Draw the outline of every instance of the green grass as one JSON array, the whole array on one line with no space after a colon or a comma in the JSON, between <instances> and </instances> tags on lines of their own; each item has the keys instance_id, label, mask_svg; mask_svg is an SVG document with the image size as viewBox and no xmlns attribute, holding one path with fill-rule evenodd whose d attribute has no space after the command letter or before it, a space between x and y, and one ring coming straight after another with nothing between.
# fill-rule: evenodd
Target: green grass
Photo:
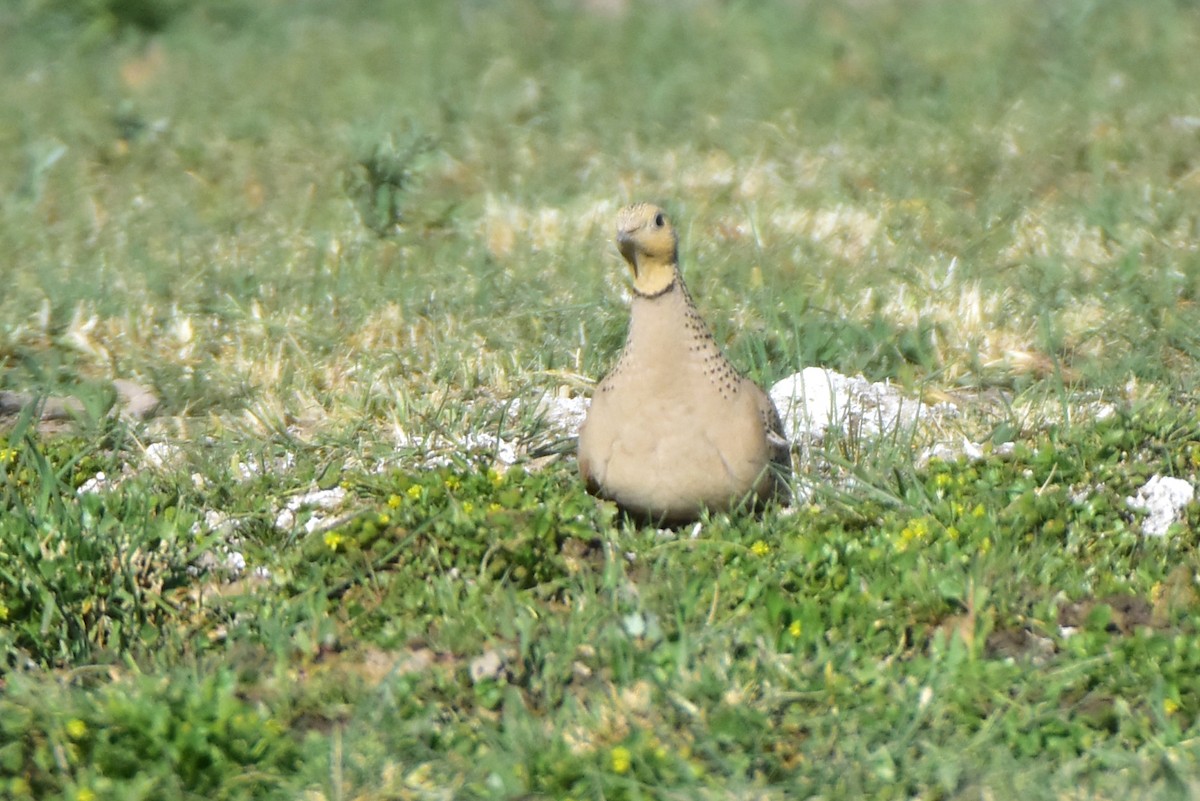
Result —
<instances>
[{"instance_id":1,"label":"green grass","mask_svg":"<svg viewBox=\"0 0 1200 801\"><path fill-rule=\"evenodd\" d=\"M1200 466L1200 122L1200 10L1191 2L987 2L633 3L616 15L564 0L481 3L18 0L0 9L0 137L0 389L78 396L85 410L71 434L48 435L23 417L0 431L0 797L53 799L818 798L1176 798L1200 792L1199 504L1164 539L1144 538L1125 502L1155 472L1192 479ZM849 432L797 466L808 501L755 518L717 516L673 535L636 527L584 493L562 434L535 410L540 395L581 392L612 363L624 336L623 269L610 241L615 209L637 198L665 202L680 224L687 281L730 356L764 384L815 363L958 403L941 437L1015 446L972 463L918 460L932 432L869 441ZM112 378L134 379L162 396L159 415L137 426L112 415ZM280 512L314 489L345 493L336 510ZM523 459L504 472L494 440L515 444ZM112 490L79 496L76 489L102 470ZM152 468L145 449L165 444L170 458Z\"/></svg>"}]
</instances>

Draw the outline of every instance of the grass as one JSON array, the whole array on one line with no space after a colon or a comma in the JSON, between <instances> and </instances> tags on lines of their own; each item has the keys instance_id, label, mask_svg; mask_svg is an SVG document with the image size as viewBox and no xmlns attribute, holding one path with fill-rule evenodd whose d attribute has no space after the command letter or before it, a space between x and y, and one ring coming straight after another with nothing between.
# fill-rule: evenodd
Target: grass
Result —
<instances>
[{"instance_id":1,"label":"grass","mask_svg":"<svg viewBox=\"0 0 1200 801\"><path fill-rule=\"evenodd\" d=\"M17 0L0 13L0 122L0 389L80 397L84 410L71 433L50 436L22 417L0 432L0 796L43 799L210 798L1176 798L1200 789L1199 505L1163 538L1145 538L1124 500L1155 473L1194 479L1200 460L1200 313L1199 10L1188 2L739 3L374 3ZM718 516L672 535L635 527L583 493L561 432L536 407L541 395L578 394L611 364L624 336L623 273L610 242L615 209L633 199L664 200L681 224L688 282L731 357L764 384L815 363L955 401L962 415L940 436L986 443L982 460L920 461L929 433L871 441L849 432L797 466L806 502L756 518ZM162 396L159 415L138 425L112 414L112 378L134 379ZM77 493L99 471L111 489Z\"/></svg>"}]
</instances>

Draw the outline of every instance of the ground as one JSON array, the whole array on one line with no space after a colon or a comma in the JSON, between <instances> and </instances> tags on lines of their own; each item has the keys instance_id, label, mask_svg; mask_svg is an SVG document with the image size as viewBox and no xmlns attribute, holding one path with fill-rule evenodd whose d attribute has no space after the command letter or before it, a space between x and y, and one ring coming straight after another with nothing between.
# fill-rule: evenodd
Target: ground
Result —
<instances>
[{"instance_id":1,"label":"ground","mask_svg":"<svg viewBox=\"0 0 1200 801\"><path fill-rule=\"evenodd\" d=\"M156 798L1176 798L1200 792L1200 611L1195 499L1150 529L1137 498L1194 484L1200 463L1200 148L1200 8L1185 2L866 0L859 2L476 2L17 0L1 8L0 162L0 387L6 412L0 432L0 796L55 799ZM681 261L692 292L730 358L764 386L818 366L949 412L885 430L863 422L797 441L794 504L669 532L636 526L585 493L573 469L570 418L616 355L624 335L626 275L611 240L615 210L635 199L664 203L681 226ZM42 422L29 398L51 398L60 419Z\"/></svg>"}]
</instances>

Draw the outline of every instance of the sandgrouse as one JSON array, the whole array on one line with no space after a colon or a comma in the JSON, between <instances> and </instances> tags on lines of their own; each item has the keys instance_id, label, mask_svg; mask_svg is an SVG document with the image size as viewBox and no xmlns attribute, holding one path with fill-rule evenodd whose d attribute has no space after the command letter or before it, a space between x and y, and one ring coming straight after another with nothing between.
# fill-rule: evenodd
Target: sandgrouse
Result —
<instances>
[{"instance_id":1,"label":"sandgrouse","mask_svg":"<svg viewBox=\"0 0 1200 801\"><path fill-rule=\"evenodd\" d=\"M636 517L672 525L695 519L703 509L722 511L743 505L756 506L784 490L790 470L790 455L777 411L764 391L737 371L722 353L695 307L677 266L678 235L664 212L654 205L642 203L626 207L618 214L617 245L632 273L634 293L626 344L614 368L598 383L578 439L578 460L581 473L591 493L612 500Z\"/></svg>"}]
</instances>

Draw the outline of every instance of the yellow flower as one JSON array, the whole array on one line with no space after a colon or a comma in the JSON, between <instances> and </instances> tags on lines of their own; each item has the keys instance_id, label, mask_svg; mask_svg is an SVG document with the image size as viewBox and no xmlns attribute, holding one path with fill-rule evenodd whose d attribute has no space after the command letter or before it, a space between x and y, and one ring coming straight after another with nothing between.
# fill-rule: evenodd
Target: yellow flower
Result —
<instances>
[{"instance_id":1,"label":"yellow flower","mask_svg":"<svg viewBox=\"0 0 1200 801\"><path fill-rule=\"evenodd\" d=\"M631 766L631 754L629 750L622 746L618 746L612 749L610 756L612 769L615 773L622 774L627 773Z\"/></svg>"},{"instance_id":2,"label":"yellow flower","mask_svg":"<svg viewBox=\"0 0 1200 801\"><path fill-rule=\"evenodd\" d=\"M85 737L88 732L88 728L85 722L80 719L76 718L68 721L65 728L69 737L74 740L79 740Z\"/></svg>"},{"instance_id":3,"label":"yellow flower","mask_svg":"<svg viewBox=\"0 0 1200 801\"><path fill-rule=\"evenodd\" d=\"M766 557L770 552L770 546L761 539L756 541L751 545L750 550L756 557Z\"/></svg>"},{"instance_id":4,"label":"yellow flower","mask_svg":"<svg viewBox=\"0 0 1200 801\"><path fill-rule=\"evenodd\" d=\"M981 518L985 516L986 512L982 504L977 504L973 509L971 513L973 517L977 518Z\"/></svg>"},{"instance_id":5,"label":"yellow flower","mask_svg":"<svg viewBox=\"0 0 1200 801\"><path fill-rule=\"evenodd\" d=\"M1163 701L1163 709L1166 715L1172 715L1179 709L1179 703L1173 699L1169 698L1165 698Z\"/></svg>"},{"instance_id":6,"label":"yellow flower","mask_svg":"<svg viewBox=\"0 0 1200 801\"><path fill-rule=\"evenodd\" d=\"M947 473L940 473L935 478L934 482L936 487L940 489L950 486L954 479Z\"/></svg>"},{"instance_id":7,"label":"yellow flower","mask_svg":"<svg viewBox=\"0 0 1200 801\"><path fill-rule=\"evenodd\" d=\"M800 621L796 620L790 624L788 631L792 637L797 638L802 634L802 625Z\"/></svg>"},{"instance_id":8,"label":"yellow flower","mask_svg":"<svg viewBox=\"0 0 1200 801\"><path fill-rule=\"evenodd\" d=\"M474 510L474 504L470 501L464 501L461 506L462 510L465 514L471 514Z\"/></svg>"},{"instance_id":9,"label":"yellow flower","mask_svg":"<svg viewBox=\"0 0 1200 801\"><path fill-rule=\"evenodd\" d=\"M380 513L377 518L377 522L381 525L387 525L390 521L390 516L386 513Z\"/></svg>"},{"instance_id":10,"label":"yellow flower","mask_svg":"<svg viewBox=\"0 0 1200 801\"><path fill-rule=\"evenodd\" d=\"M909 521L900 533L897 548L902 551L906 550L912 543L925 540L929 534L929 526L927 518L920 518Z\"/></svg>"},{"instance_id":11,"label":"yellow flower","mask_svg":"<svg viewBox=\"0 0 1200 801\"><path fill-rule=\"evenodd\" d=\"M329 531L324 536L324 543L330 550L336 552L343 543L345 538L342 534L336 531Z\"/></svg>"},{"instance_id":12,"label":"yellow flower","mask_svg":"<svg viewBox=\"0 0 1200 801\"><path fill-rule=\"evenodd\" d=\"M504 508L497 502L493 502L489 504L488 509L489 512L499 512Z\"/></svg>"},{"instance_id":13,"label":"yellow flower","mask_svg":"<svg viewBox=\"0 0 1200 801\"><path fill-rule=\"evenodd\" d=\"M16 461L17 451L12 448L0 449L0 463L13 463Z\"/></svg>"},{"instance_id":14,"label":"yellow flower","mask_svg":"<svg viewBox=\"0 0 1200 801\"><path fill-rule=\"evenodd\" d=\"M451 491L455 491L461 487L461 481L459 477L455 475L450 475L445 480L444 484L447 489Z\"/></svg>"},{"instance_id":15,"label":"yellow flower","mask_svg":"<svg viewBox=\"0 0 1200 801\"><path fill-rule=\"evenodd\" d=\"M5 603L0 599L0 622L8 620L9 614L9 609Z\"/></svg>"},{"instance_id":16,"label":"yellow flower","mask_svg":"<svg viewBox=\"0 0 1200 801\"><path fill-rule=\"evenodd\" d=\"M417 500L423 495L423 489L421 485L414 484L407 489L406 493L409 499L413 500Z\"/></svg>"},{"instance_id":17,"label":"yellow flower","mask_svg":"<svg viewBox=\"0 0 1200 801\"><path fill-rule=\"evenodd\" d=\"M88 788L78 788L75 793L75 801L95 801L96 797L95 792Z\"/></svg>"},{"instance_id":18,"label":"yellow flower","mask_svg":"<svg viewBox=\"0 0 1200 801\"><path fill-rule=\"evenodd\" d=\"M393 494L388 497L387 504L389 508L396 509L402 504L402 499L399 495Z\"/></svg>"},{"instance_id":19,"label":"yellow flower","mask_svg":"<svg viewBox=\"0 0 1200 801\"><path fill-rule=\"evenodd\" d=\"M498 471L493 468L489 468L486 475L494 487L499 487L503 482L503 476Z\"/></svg>"},{"instance_id":20,"label":"yellow flower","mask_svg":"<svg viewBox=\"0 0 1200 801\"><path fill-rule=\"evenodd\" d=\"M959 538L960 534L959 530L956 527L952 526L947 528L946 532L947 536L951 541L955 541Z\"/></svg>"}]
</instances>

